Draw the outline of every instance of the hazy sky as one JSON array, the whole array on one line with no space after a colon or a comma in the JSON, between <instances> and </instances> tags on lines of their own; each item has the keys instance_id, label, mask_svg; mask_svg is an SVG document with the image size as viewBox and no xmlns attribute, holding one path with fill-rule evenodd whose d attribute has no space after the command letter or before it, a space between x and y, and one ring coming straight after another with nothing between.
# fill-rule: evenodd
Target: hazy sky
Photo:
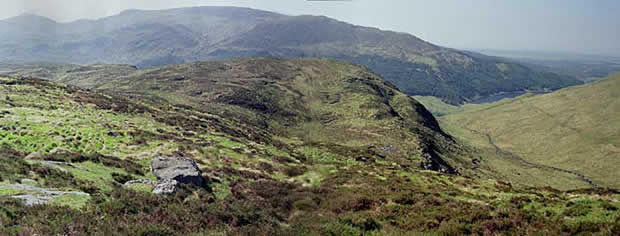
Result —
<instances>
[{"instance_id":1,"label":"hazy sky","mask_svg":"<svg viewBox=\"0 0 620 236\"><path fill-rule=\"evenodd\" d=\"M616 0L425 0L374 0L326 1L285 0L85 0L1 0L0 18L6 18L25 13L32 13L49 17L56 20L65 22L83 18L97 18L116 14L125 9L161 9L178 7L216 5L225 6L241 6L267 10L294 15L305 14L324 15L355 24L411 33L423 39L439 45L457 48L473 48L558 51L613 55L620 56L620 1Z\"/></svg>"}]
</instances>

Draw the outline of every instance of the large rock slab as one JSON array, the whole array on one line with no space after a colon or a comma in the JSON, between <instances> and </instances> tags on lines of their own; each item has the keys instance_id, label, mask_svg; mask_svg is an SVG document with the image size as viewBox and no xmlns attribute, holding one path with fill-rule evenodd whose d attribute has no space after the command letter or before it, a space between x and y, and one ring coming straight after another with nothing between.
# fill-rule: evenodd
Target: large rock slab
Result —
<instances>
[{"instance_id":1,"label":"large rock slab","mask_svg":"<svg viewBox=\"0 0 620 236\"><path fill-rule=\"evenodd\" d=\"M173 157L159 156L154 158L153 159L151 165L152 171L155 176L160 180L175 180L182 184L189 184L201 187L205 186L205 181L202 176L202 171L198 167L195 161L189 158L181 157Z\"/></svg>"},{"instance_id":2,"label":"large rock slab","mask_svg":"<svg viewBox=\"0 0 620 236\"><path fill-rule=\"evenodd\" d=\"M12 198L23 200L24 204L27 206L43 205L51 201L55 198L54 196L46 195L32 195L28 194L30 195L22 195L12 196Z\"/></svg>"},{"instance_id":3,"label":"large rock slab","mask_svg":"<svg viewBox=\"0 0 620 236\"><path fill-rule=\"evenodd\" d=\"M26 192L30 192L33 194L26 194L11 196L13 198L20 199L24 201L25 205L30 206L45 204L49 202L58 197L66 195L78 195L91 196L87 193L74 191L61 191L53 189L43 188L22 184L10 184L8 185L0 185L0 187L5 188L19 190Z\"/></svg>"}]
</instances>

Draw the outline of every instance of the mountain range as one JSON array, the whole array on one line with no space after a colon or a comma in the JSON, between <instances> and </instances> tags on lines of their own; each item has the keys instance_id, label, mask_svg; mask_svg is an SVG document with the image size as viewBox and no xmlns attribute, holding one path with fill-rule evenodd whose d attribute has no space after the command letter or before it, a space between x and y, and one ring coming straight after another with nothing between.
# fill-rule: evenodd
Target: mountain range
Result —
<instances>
[{"instance_id":1,"label":"mountain range","mask_svg":"<svg viewBox=\"0 0 620 236\"><path fill-rule=\"evenodd\" d=\"M52 62L82 64L106 63L135 65L142 68L194 61L217 60L245 57L283 57L292 58L315 57L329 57L363 65L382 76L408 95L426 95L439 97L448 102L456 104L502 92L555 89L582 83L573 77L560 75L533 68L499 58L437 46L409 34L353 25L323 16L291 16L270 12L244 8L220 7L197 7L155 11L129 10L116 15L96 20L80 20L63 24L37 15L24 15L0 21L0 61L11 62Z\"/></svg>"}]
</instances>

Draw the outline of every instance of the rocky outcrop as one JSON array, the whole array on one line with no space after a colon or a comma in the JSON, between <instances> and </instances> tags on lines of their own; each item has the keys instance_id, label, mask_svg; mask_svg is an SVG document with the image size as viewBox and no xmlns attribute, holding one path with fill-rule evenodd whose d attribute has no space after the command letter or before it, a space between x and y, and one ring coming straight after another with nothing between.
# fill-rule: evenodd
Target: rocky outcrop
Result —
<instances>
[{"instance_id":1,"label":"rocky outcrop","mask_svg":"<svg viewBox=\"0 0 620 236\"><path fill-rule=\"evenodd\" d=\"M433 153L423 153L423 160L420 165L421 168L425 170L430 170L448 174L457 174L458 172L440 157L437 154Z\"/></svg>"},{"instance_id":2,"label":"rocky outcrop","mask_svg":"<svg viewBox=\"0 0 620 236\"><path fill-rule=\"evenodd\" d=\"M76 195L91 196L87 193L74 191L61 191L53 189L43 188L22 184L12 184L10 185L3 185L2 187L30 193L32 194L27 194L12 196L10 197L13 198L20 199L24 201L25 205L29 206L45 204L54 199L61 196L70 195Z\"/></svg>"},{"instance_id":3,"label":"rocky outcrop","mask_svg":"<svg viewBox=\"0 0 620 236\"><path fill-rule=\"evenodd\" d=\"M205 182L201 175L202 175L202 171L198 167L195 161L189 158L181 157L172 157L158 156L153 159L151 165L152 171L155 176L160 180L174 179L180 183L185 184L189 184L201 187L205 185Z\"/></svg>"},{"instance_id":4,"label":"rocky outcrop","mask_svg":"<svg viewBox=\"0 0 620 236\"><path fill-rule=\"evenodd\" d=\"M158 156L152 159L151 166L152 172L158 179L158 181L148 180L135 180L125 183L124 186L128 188L136 184L145 184L152 185L153 189L152 193L157 194L171 194L176 192L180 188L181 184L185 184L200 187L204 187L206 184L201 171L195 161L189 158L175 156L175 157Z\"/></svg>"}]
</instances>

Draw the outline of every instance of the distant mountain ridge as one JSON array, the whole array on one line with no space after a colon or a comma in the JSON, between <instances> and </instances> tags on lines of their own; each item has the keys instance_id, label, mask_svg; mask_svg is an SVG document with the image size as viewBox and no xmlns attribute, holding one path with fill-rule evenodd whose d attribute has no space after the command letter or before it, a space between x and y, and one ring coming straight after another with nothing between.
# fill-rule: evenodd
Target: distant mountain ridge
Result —
<instances>
[{"instance_id":1,"label":"distant mountain ridge","mask_svg":"<svg viewBox=\"0 0 620 236\"><path fill-rule=\"evenodd\" d=\"M328 57L364 65L382 76L409 95L427 95L436 96L452 103L460 103L501 92L527 90L556 89L581 83L574 78L541 71L497 58L475 55L434 45L412 35L353 25L322 16L289 16L276 13L246 8L224 7L197 7L154 11L128 10L117 15L95 20L82 20L66 23L58 23L40 16L24 15L0 21L0 61L46 61L81 64L105 63L126 64L148 67L202 60L218 60L245 57L284 57L293 58L316 57Z\"/></svg>"}]
</instances>

